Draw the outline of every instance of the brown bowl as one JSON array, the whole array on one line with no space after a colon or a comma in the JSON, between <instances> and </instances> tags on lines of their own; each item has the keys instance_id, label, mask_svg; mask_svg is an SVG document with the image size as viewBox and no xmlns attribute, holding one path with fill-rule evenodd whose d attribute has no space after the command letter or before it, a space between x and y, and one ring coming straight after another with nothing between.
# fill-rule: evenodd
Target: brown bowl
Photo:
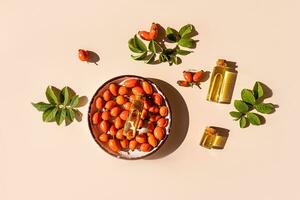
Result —
<instances>
[{"instance_id":1,"label":"brown bowl","mask_svg":"<svg viewBox=\"0 0 300 200\"><path fill-rule=\"evenodd\" d=\"M99 88L96 92L91 100L89 107L88 114L88 122L90 131L94 139L101 148L106 152L113 156L118 158L130 160L134 160L144 158L156 152L164 143L167 139L169 134L170 134L171 120L171 115L172 115L170 106L166 96L164 94L161 90L155 83L150 80L149 79L138 76L132 75L122 75L124 76L119 76L111 79L107 81L101 86ZM113 151L108 147L106 143L101 142L98 138L100 134L99 125L93 125L92 121L91 120L92 114L96 112L98 110L95 106L95 100L107 89L108 89L110 83L115 83L119 84L128 79L135 79L144 80L150 83L151 83L152 87L153 87L154 91L158 93L163 97L165 105L168 109L168 115L164 118L168 119L168 124L166 128L165 127L166 133L166 135L163 140L159 141L158 145L150 151L148 152L142 152L138 150L130 151L132 150L126 151L121 151L117 153Z\"/></svg>"}]
</instances>

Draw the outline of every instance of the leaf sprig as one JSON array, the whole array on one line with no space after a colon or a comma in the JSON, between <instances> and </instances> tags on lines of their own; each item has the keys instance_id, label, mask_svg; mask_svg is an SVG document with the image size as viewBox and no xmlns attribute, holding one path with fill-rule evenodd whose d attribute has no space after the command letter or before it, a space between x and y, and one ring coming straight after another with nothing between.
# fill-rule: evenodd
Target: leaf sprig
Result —
<instances>
[{"instance_id":1,"label":"leaf sprig","mask_svg":"<svg viewBox=\"0 0 300 200\"><path fill-rule=\"evenodd\" d=\"M46 90L46 95L48 102L48 103L43 102L33 103L32 104L37 110L43 112L42 118L44 122L54 122L54 121L59 125L60 125L65 121L67 125L72 122L73 122L77 114L79 116L83 115L80 112L77 108L79 104L79 96L75 94L75 92L70 88L66 86L61 90L58 89L52 86L48 86Z\"/></svg>"},{"instance_id":2,"label":"leaf sprig","mask_svg":"<svg viewBox=\"0 0 300 200\"><path fill-rule=\"evenodd\" d=\"M192 39L193 35L194 25L188 24L180 28L179 32L172 28L168 27L167 28L164 35L161 37L163 38L161 42L155 40L151 40L148 45L148 46L136 35L128 41L128 46L131 51L136 54L130 56L135 60L143 61L147 64L158 64L164 62L168 62L170 66L174 64L178 65L182 62L181 58L177 55L185 56L193 52L189 50L182 49L182 47L191 49L196 47L196 41ZM172 48L168 48L165 46L165 42L177 44ZM159 32L158 34L163 34Z\"/></svg>"},{"instance_id":3,"label":"leaf sprig","mask_svg":"<svg viewBox=\"0 0 300 200\"><path fill-rule=\"evenodd\" d=\"M235 107L237 111L231 111L230 114L237 122L239 119L239 124L241 128L245 128L249 126L250 124L255 125L260 125L264 122L262 122L263 117L257 113L251 112L254 109L260 113L267 114L269 114L273 112L275 108L273 104L269 103L263 103L264 91L261 83L257 81L254 86L252 90L247 89L243 89L241 92L241 96L242 100L235 100L234 103L234 107Z\"/></svg>"}]
</instances>

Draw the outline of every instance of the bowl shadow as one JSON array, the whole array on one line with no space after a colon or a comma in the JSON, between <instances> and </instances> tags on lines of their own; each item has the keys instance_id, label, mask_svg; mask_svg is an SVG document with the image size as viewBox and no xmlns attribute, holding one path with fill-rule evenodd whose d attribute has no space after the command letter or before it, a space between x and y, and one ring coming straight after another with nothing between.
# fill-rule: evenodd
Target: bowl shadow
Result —
<instances>
[{"instance_id":1,"label":"bowl shadow","mask_svg":"<svg viewBox=\"0 0 300 200\"><path fill-rule=\"evenodd\" d=\"M157 152L145 158L147 160L159 159L164 157L172 153L177 150L184 140L187 134L188 129L189 125L189 114L187 105L185 101L179 92L172 86L166 82L158 79L148 78L152 81L163 91L167 98L169 102L172 115L172 123L170 129L170 133L166 141Z\"/></svg>"}]
</instances>

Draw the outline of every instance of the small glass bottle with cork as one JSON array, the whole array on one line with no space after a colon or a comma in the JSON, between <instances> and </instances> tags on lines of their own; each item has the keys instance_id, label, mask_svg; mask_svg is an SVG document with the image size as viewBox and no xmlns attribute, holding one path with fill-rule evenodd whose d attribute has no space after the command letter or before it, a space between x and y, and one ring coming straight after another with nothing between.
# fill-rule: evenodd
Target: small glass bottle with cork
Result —
<instances>
[{"instance_id":1,"label":"small glass bottle with cork","mask_svg":"<svg viewBox=\"0 0 300 200\"><path fill-rule=\"evenodd\" d=\"M237 76L236 66L231 62L229 62L223 59L219 59L217 62L217 66L214 69L212 73L211 78L210 85L207 97L207 100L210 101L220 103L225 103L230 104ZM230 63L231 65L232 66L227 65Z\"/></svg>"}]
</instances>

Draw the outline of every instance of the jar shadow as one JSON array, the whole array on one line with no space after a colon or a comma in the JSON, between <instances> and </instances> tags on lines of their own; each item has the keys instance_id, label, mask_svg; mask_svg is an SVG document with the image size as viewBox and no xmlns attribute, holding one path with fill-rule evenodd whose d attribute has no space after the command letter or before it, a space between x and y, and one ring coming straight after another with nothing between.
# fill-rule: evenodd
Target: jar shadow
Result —
<instances>
[{"instance_id":1,"label":"jar shadow","mask_svg":"<svg viewBox=\"0 0 300 200\"><path fill-rule=\"evenodd\" d=\"M189 114L187 105L185 101L179 92L171 85L164 81L158 79L148 78L152 81L161 89L167 98L169 102L171 108L172 118L172 123L170 129L170 134L165 142L158 151L144 159L148 160L159 159L169 155L178 149L183 142L187 134L188 129L189 125Z\"/></svg>"}]
</instances>

